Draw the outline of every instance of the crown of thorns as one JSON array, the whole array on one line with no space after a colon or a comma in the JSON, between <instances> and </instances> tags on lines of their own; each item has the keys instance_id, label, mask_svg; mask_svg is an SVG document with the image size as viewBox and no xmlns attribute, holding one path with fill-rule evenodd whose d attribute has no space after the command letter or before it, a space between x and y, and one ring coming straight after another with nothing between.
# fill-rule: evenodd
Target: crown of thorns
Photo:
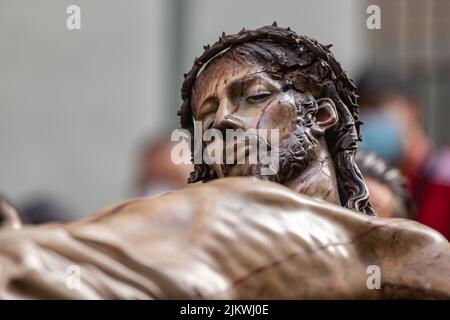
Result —
<instances>
[{"instance_id":1,"label":"crown of thorns","mask_svg":"<svg viewBox=\"0 0 450 320\"><path fill-rule=\"evenodd\" d=\"M270 26L266 26L253 30L246 30L244 27L238 34L228 35L222 34L218 41L212 45L208 45L204 46L204 51L202 55L196 58L192 67L188 73L184 74L184 80L181 90L182 104L178 112L180 119L180 123L182 128L192 129L193 123L191 104L191 96L192 88L200 71L209 61L224 51L244 43L253 42L260 40L270 40L276 42L289 44L298 48L299 53L304 53L304 48L321 60L324 65L329 67L332 72L332 78L340 97L347 106L353 118L358 140L360 140L360 132L359 128L360 124L358 112L358 105L356 101L355 85L329 50L332 45L322 45L315 40L305 36L299 36L289 28L280 28L275 22Z\"/></svg>"}]
</instances>

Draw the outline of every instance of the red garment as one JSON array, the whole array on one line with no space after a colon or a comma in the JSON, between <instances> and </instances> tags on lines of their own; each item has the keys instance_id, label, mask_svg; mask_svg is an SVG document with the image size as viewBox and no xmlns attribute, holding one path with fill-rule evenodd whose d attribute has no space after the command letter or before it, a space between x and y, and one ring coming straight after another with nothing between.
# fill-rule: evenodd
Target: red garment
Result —
<instances>
[{"instance_id":1,"label":"red garment","mask_svg":"<svg viewBox=\"0 0 450 320\"><path fill-rule=\"evenodd\" d=\"M418 221L436 230L450 240L450 148L445 148L437 152L433 152L426 160L421 170L407 177L409 181L412 195L416 204Z\"/></svg>"}]
</instances>

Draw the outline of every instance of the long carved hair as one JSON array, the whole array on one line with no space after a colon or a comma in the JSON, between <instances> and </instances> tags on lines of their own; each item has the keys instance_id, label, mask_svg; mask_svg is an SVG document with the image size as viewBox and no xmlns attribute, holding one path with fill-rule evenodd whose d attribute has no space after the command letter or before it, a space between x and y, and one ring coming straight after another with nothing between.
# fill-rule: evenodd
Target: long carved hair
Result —
<instances>
[{"instance_id":1,"label":"long carved hair","mask_svg":"<svg viewBox=\"0 0 450 320\"><path fill-rule=\"evenodd\" d=\"M252 31L243 29L239 33L232 35L223 34L216 43L211 46L207 45L203 54L195 60L193 67L185 76L181 91L183 103L178 113L181 119L181 127L190 131L192 139L192 152L194 153L194 143L193 139L194 123L191 107L191 95L197 76L208 64L212 60L226 54L232 54L234 58L249 61L264 63L268 74L277 79L284 81L285 86L301 92L309 92L315 99L328 97L334 102L338 115L338 123L326 132L325 139L335 166L338 188L341 204L350 209L370 215L375 214L368 200L368 189L354 160L355 153L360 140L360 131L359 108L357 102L356 87L329 50L330 46L325 46L312 39L305 36L299 36L288 28L280 28L275 23L271 26L266 26ZM188 182L207 181L217 177L212 169L204 163L195 165ZM316 103L309 103L310 108L318 108Z\"/></svg>"}]
</instances>

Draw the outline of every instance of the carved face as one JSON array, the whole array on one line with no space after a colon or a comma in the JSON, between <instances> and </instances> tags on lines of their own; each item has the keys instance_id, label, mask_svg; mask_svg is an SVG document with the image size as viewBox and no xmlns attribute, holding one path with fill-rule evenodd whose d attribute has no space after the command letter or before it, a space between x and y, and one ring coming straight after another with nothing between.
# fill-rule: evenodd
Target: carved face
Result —
<instances>
[{"instance_id":1,"label":"carved face","mask_svg":"<svg viewBox=\"0 0 450 320\"><path fill-rule=\"evenodd\" d=\"M278 129L280 141L280 169L277 175L266 177L270 180L282 182L300 173L316 158L321 148L327 147L322 138L325 131L336 123L337 119L336 111L333 102L329 99L322 99L315 104L314 98L309 93L303 93L288 87L283 79L275 79L266 70L266 66L256 63L234 59L226 55L212 61L206 70L199 75L193 89L191 102L193 115L196 121L201 121L204 130L211 128L222 130L231 129L268 129L268 136L270 140L270 129ZM247 163L228 166L224 165L212 165L218 176L243 176L250 175L259 176L260 164L251 164ZM312 113L305 108L305 104L314 105ZM309 126L305 124L307 117L312 117Z\"/></svg>"},{"instance_id":2,"label":"carved face","mask_svg":"<svg viewBox=\"0 0 450 320\"><path fill-rule=\"evenodd\" d=\"M232 35L222 35L215 44L204 46L204 52L195 60L191 69L186 73L181 92L183 102L179 111L181 127L187 130L193 147L192 156L195 166L188 179L190 183L210 180L225 176L250 175L257 176L281 183L299 192L320 184L314 183L302 187L303 182L318 177L321 185L328 182L335 186L323 191L347 208L373 215L373 211L368 201L368 191L360 172L353 160L360 139L359 128L361 124L354 84L331 52L329 48L308 37L298 35L288 28L281 28L274 25L251 30L242 29L239 33ZM268 129L279 129L279 169L273 177L261 177L263 164L251 165L217 165L217 162L204 161L213 142L201 144L198 138L199 120L203 128L255 130ZM228 147L228 138L222 149L226 155ZM242 150L247 154L247 148L236 148ZM271 151L270 159L276 153ZM318 193L312 190L310 194Z\"/></svg>"}]
</instances>

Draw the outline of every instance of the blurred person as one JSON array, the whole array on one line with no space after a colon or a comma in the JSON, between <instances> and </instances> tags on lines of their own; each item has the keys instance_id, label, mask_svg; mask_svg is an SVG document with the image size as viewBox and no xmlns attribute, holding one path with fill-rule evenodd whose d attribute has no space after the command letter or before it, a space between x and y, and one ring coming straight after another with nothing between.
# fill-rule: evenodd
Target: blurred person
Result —
<instances>
[{"instance_id":1,"label":"blurred person","mask_svg":"<svg viewBox=\"0 0 450 320\"><path fill-rule=\"evenodd\" d=\"M450 240L450 150L447 146L439 149L433 147L422 126L422 105L417 99L403 92L393 77L382 71L376 71L368 70L359 78L358 85L359 103L361 107L361 118L365 124L362 128L362 147L374 152L390 164L398 166L407 179L408 185L417 209L417 217L418 221L433 228L443 234L446 238Z\"/></svg>"},{"instance_id":2,"label":"blurred person","mask_svg":"<svg viewBox=\"0 0 450 320\"><path fill-rule=\"evenodd\" d=\"M19 204L13 204L8 198L1 194L0 195L0 228L5 227L11 227L16 229L22 226L22 224L40 224L48 222L68 222L73 216L68 208L55 198L47 195L36 195Z\"/></svg>"},{"instance_id":3,"label":"blurred person","mask_svg":"<svg viewBox=\"0 0 450 320\"><path fill-rule=\"evenodd\" d=\"M362 150L358 150L355 157L355 161L363 176L369 190L369 200L379 217L388 218L402 218L415 219L415 215L413 203L411 196L407 187L406 181L399 170L389 165L379 157L373 153Z\"/></svg>"},{"instance_id":4,"label":"blurred person","mask_svg":"<svg viewBox=\"0 0 450 320\"><path fill-rule=\"evenodd\" d=\"M194 166L190 164L175 164L171 159L171 154L174 143L170 139L170 135L166 135L153 139L147 139L140 148L138 153L137 168L137 175L132 196L144 197L142 196L155 196L168 191L180 189L187 186L187 179Z\"/></svg>"},{"instance_id":5,"label":"blurred person","mask_svg":"<svg viewBox=\"0 0 450 320\"><path fill-rule=\"evenodd\" d=\"M54 197L47 195L34 195L34 196L26 200L21 207L22 218L25 224L39 224L49 222L62 222L71 220L72 214L68 208L58 200Z\"/></svg>"}]
</instances>

